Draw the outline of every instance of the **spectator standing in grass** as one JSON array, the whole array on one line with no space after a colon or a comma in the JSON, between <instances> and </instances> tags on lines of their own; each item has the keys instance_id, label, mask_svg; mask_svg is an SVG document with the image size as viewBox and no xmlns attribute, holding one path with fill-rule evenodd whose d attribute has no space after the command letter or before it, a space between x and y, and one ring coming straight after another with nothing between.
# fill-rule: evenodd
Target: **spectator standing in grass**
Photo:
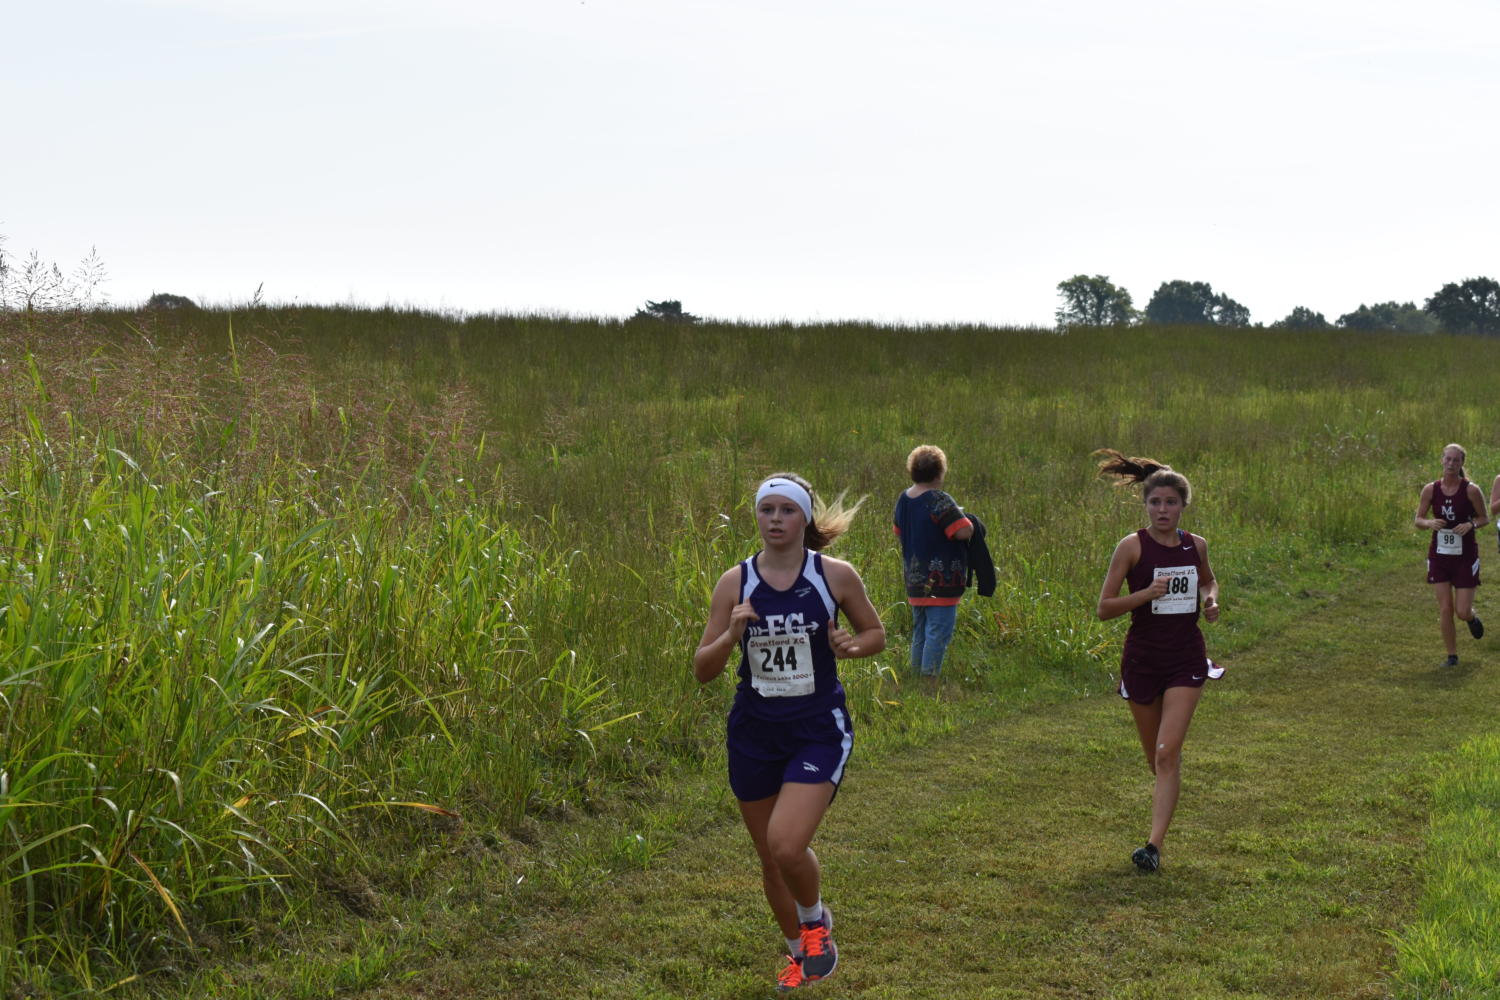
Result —
<instances>
[{"instance_id":1,"label":"spectator standing in grass","mask_svg":"<svg viewBox=\"0 0 1500 1000\"><path fill-rule=\"evenodd\" d=\"M1098 451L1100 473L1123 485L1140 484L1148 526L1122 538L1114 550L1096 609L1100 621L1132 614L1122 653L1119 693L1129 705L1148 764L1154 776L1150 833L1146 844L1132 853L1132 862L1143 872L1155 872L1161 865L1161 849L1179 797L1183 744L1206 679L1224 672L1207 657L1198 617L1214 623L1219 616L1218 585L1209 563L1206 540L1178 526L1193 493L1186 477L1154 459L1128 457L1112 448ZM1128 583L1128 594L1119 592Z\"/></svg>"},{"instance_id":2,"label":"spectator standing in grass","mask_svg":"<svg viewBox=\"0 0 1500 1000\"><path fill-rule=\"evenodd\" d=\"M823 556L820 551L847 530L859 505L845 509L841 495L826 507L803 478L784 472L762 482L755 497L755 516L763 547L758 553L722 574L713 592L707 625L693 659L694 676L703 684L721 674L733 649L739 648L738 684L727 727L729 781L761 864L764 892L785 939L788 963L778 976L778 989L789 990L832 974L839 956L831 935L833 916L821 898L821 869L810 842L839 787L854 741L836 660L872 656L884 650L885 632L857 571L845 561ZM840 611L848 618L849 631L837 625Z\"/></svg>"},{"instance_id":3,"label":"spectator standing in grass","mask_svg":"<svg viewBox=\"0 0 1500 1000\"><path fill-rule=\"evenodd\" d=\"M946 455L940 447L923 444L912 450L907 459L907 472L913 484L898 496L893 515L893 528L900 540L905 591L912 610L910 661L913 672L935 687L956 625L957 611L968 577L968 541L974 533L974 524L943 488L948 469Z\"/></svg>"},{"instance_id":4,"label":"spectator standing in grass","mask_svg":"<svg viewBox=\"0 0 1500 1000\"><path fill-rule=\"evenodd\" d=\"M1455 616L1466 622L1471 635L1477 640L1483 636L1484 627L1474 608L1476 590L1480 584L1480 563L1476 531L1488 521L1482 495L1478 486L1467 479L1464 467L1466 452L1459 444L1448 444L1442 451L1443 476L1422 488L1414 521L1416 527L1432 531L1427 558L1427 580L1433 587L1439 610L1440 630L1447 654L1443 667L1452 667L1458 664Z\"/></svg>"}]
</instances>

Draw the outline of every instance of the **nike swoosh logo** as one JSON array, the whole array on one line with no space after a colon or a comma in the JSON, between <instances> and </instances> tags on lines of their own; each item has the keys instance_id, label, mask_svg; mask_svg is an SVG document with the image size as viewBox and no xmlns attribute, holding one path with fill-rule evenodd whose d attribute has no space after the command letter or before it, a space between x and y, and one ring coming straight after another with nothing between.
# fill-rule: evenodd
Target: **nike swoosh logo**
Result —
<instances>
[{"instance_id":1,"label":"nike swoosh logo","mask_svg":"<svg viewBox=\"0 0 1500 1000\"><path fill-rule=\"evenodd\" d=\"M1202 680L1205 678L1201 675L1191 675L1191 680L1196 681Z\"/></svg>"}]
</instances>

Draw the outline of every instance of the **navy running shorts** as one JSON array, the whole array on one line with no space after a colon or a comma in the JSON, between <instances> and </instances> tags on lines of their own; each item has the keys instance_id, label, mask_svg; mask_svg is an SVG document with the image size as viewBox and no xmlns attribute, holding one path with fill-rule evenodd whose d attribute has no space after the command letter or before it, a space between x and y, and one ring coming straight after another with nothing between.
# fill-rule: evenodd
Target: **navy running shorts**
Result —
<instances>
[{"instance_id":1,"label":"navy running shorts","mask_svg":"<svg viewBox=\"0 0 1500 1000\"><path fill-rule=\"evenodd\" d=\"M730 712L727 729L728 769L731 790L739 801L758 801L778 794L783 784L789 782L812 784L832 782L836 793L852 750L853 726L846 710L840 706L800 719L772 721L757 718L737 705Z\"/></svg>"}]
</instances>

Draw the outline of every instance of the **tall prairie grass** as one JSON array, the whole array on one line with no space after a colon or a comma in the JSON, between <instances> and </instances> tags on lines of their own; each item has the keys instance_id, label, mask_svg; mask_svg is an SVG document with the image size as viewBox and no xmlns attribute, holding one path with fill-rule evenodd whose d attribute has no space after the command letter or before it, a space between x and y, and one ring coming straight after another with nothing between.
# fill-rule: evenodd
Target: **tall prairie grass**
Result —
<instances>
[{"instance_id":1,"label":"tall prairie grass","mask_svg":"<svg viewBox=\"0 0 1500 1000\"><path fill-rule=\"evenodd\" d=\"M885 656L847 666L846 685L865 740L895 739L905 730L901 664L906 617L888 518L909 448L926 440L949 451L952 492L986 521L1001 573L995 600L966 602L954 678L979 692L1009 692L1046 672L1073 675L1082 689L1107 687L1121 632L1091 615L1112 544L1140 523L1138 502L1095 478L1089 452L1108 445L1172 462L1199 491L1187 525L1209 537L1227 608L1218 641L1233 649L1236 605L1272 614L1301 588L1418 542L1407 528L1417 491L1449 439L1470 445L1470 470L1488 469L1496 452L1481 436L1482 405L1500 386L1495 344L1464 342L1470 398L1449 400L1433 390L1434 355L1456 349L1446 339L1240 331L1096 331L632 324L547 317L448 317L405 311L309 308L0 319L0 708L5 720L0 778L0 980L52 974L95 989L302 911L327 889L359 908L359 853L372 839L455 838L593 807L665 767L713 760L731 684L698 690L687 668L717 575L756 548L748 496L759 476L794 468L823 490L873 498L836 551L859 567L896 640Z\"/></svg>"}]
</instances>

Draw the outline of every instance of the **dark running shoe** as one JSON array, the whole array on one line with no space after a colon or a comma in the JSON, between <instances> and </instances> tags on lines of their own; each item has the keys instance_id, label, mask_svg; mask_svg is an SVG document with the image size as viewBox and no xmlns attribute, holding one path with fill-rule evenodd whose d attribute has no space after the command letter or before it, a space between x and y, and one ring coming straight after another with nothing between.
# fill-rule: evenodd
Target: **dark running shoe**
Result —
<instances>
[{"instance_id":1,"label":"dark running shoe","mask_svg":"<svg viewBox=\"0 0 1500 1000\"><path fill-rule=\"evenodd\" d=\"M1450 668L1458 666L1458 657L1455 653L1446 657L1446 659L1441 666L1445 668Z\"/></svg>"},{"instance_id":2,"label":"dark running shoe","mask_svg":"<svg viewBox=\"0 0 1500 1000\"><path fill-rule=\"evenodd\" d=\"M1141 872L1148 873L1157 871L1160 866L1160 856L1158 848L1153 844L1148 842L1144 847L1136 849L1132 855L1132 861Z\"/></svg>"},{"instance_id":3,"label":"dark running shoe","mask_svg":"<svg viewBox=\"0 0 1500 1000\"><path fill-rule=\"evenodd\" d=\"M803 985L805 980L802 970L801 957L787 955L788 964L777 977L777 991L782 992L787 992Z\"/></svg>"},{"instance_id":4,"label":"dark running shoe","mask_svg":"<svg viewBox=\"0 0 1500 1000\"><path fill-rule=\"evenodd\" d=\"M1484 627L1482 622L1476 613L1467 623L1470 632L1474 639L1478 640L1482 638L1484 633Z\"/></svg>"},{"instance_id":5,"label":"dark running shoe","mask_svg":"<svg viewBox=\"0 0 1500 1000\"><path fill-rule=\"evenodd\" d=\"M832 917L825 905L821 921L800 924L801 970L805 982L812 982L826 978L834 972L838 959L837 949L831 935Z\"/></svg>"}]
</instances>

